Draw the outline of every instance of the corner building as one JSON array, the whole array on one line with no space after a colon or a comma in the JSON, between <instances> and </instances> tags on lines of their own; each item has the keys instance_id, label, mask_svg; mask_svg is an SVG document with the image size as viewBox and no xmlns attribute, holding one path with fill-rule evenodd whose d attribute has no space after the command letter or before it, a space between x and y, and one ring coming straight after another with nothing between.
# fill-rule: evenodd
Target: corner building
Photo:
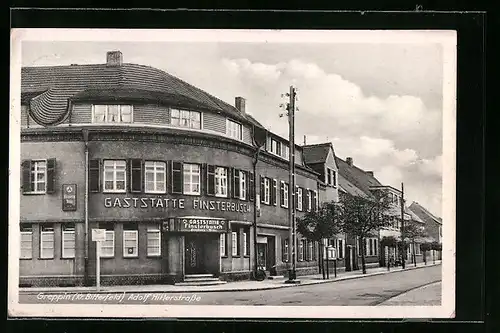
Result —
<instances>
[{"instance_id":1,"label":"corner building","mask_svg":"<svg viewBox=\"0 0 500 333\"><path fill-rule=\"evenodd\" d=\"M275 269L277 274L285 274L290 256L288 201L291 191L288 184L288 158L290 149L287 140L266 131L260 123L245 112L245 99L236 96L235 107L169 74L155 68L123 62L121 51L107 52L105 64L22 68L21 123L21 154L22 166L20 221L20 286L81 285L95 282L96 244L92 239L92 229L105 229L105 239L100 245L101 281L105 284L175 283L200 274L225 280L248 279L255 267L255 260L268 271ZM301 146L296 146L296 199L297 216L317 207L320 201L318 173L304 163ZM317 243L300 241L297 274L317 273ZM263 146L257 150L258 135Z\"/></svg>"}]
</instances>

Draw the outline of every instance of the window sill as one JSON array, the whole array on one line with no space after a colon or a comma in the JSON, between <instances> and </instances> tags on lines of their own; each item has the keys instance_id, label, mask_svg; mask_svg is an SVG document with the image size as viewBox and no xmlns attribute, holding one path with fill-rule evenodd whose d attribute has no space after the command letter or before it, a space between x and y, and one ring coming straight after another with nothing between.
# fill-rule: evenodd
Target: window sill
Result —
<instances>
[{"instance_id":1,"label":"window sill","mask_svg":"<svg viewBox=\"0 0 500 333\"><path fill-rule=\"evenodd\" d=\"M61 257L61 260L73 260L76 258L74 257Z\"/></svg>"},{"instance_id":2,"label":"window sill","mask_svg":"<svg viewBox=\"0 0 500 333\"><path fill-rule=\"evenodd\" d=\"M244 255L244 258L250 258L250 256L248 255Z\"/></svg>"},{"instance_id":3,"label":"window sill","mask_svg":"<svg viewBox=\"0 0 500 333\"><path fill-rule=\"evenodd\" d=\"M23 192L23 195L44 195L48 193L45 192Z\"/></svg>"},{"instance_id":4,"label":"window sill","mask_svg":"<svg viewBox=\"0 0 500 333\"><path fill-rule=\"evenodd\" d=\"M186 192L182 193L172 193L174 194L178 194L192 196L201 196L201 193L189 193Z\"/></svg>"},{"instance_id":5,"label":"window sill","mask_svg":"<svg viewBox=\"0 0 500 333\"><path fill-rule=\"evenodd\" d=\"M34 259L31 257L29 258L18 258L21 260L30 260Z\"/></svg>"},{"instance_id":6,"label":"window sill","mask_svg":"<svg viewBox=\"0 0 500 333\"><path fill-rule=\"evenodd\" d=\"M228 196L229 195L215 195L216 198L226 198L227 200Z\"/></svg>"},{"instance_id":7,"label":"window sill","mask_svg":"<svg viewBox=\"0 0 500 333\"><path fill-rule=\"evenodd\" d=\"M127 193L126 190L103 190L102 193L105 194L125 194Z\"/></svg>"},{"instance_id":8,"label":"window sill","mask_svg":"<svg viewBox=\"0 0 500 333\"><path fill-rule=\"evenodd\" d=\"M54 260L54 257L39 257L41 258L37 258L40 260Z\"/></svg>"},{"instance_id":9,"label":"window sill","mask_svg":"<svg viewBox=\"0 0 500 333\"><path fill-rule=\"evenodd\" d=\"M241 258L241 255L232 255L232 258Z\"/></svg>"},{"instance_id":10,"label":"window sill","mask_svg":"<svg viewBox=\"0 0 500 333\"><path fill-rule=\"evenodd\" d=\"M144 191L144 194L167 194L167 192L165 191ZM138 194L142 192L140 191L134 191L132 192L131 190L131 193L138 193Z\"/></svg>"},{"instance_id":11,"label":"window sill","mask_svg":"<svg viewBox=\"0 0 500 333\"><path fill-rule=\"evenodd\" d=\"M224 255L219 258L223 259L227 259L229 257L226 255Z\"/></svg>"}]
</instances>

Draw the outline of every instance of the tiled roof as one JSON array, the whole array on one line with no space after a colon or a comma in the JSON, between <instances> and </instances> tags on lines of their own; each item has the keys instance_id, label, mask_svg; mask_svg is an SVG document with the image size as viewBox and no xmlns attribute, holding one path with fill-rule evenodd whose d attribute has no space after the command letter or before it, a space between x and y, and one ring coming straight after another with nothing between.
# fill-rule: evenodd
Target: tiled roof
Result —
<instances>
[{"instance_id":1,"label":"tiled roof","mask_svg":"<svg viewBox=\"0 0 500 333\"><path fill-rule=\"evenodd\" d=\"M195 105L207 110L222 113L235 119L258 126L262 126L255 119L239 112L235 107L226 103L202 90L191 85L178 78L156 68L135 64L125 63L119 66L109 66L105 64L59 66L23 67L21 71L21 82L22 100L31 99L32 117L43 125L50 125L64 120L68 112L67 103L70 98L78 94L89 94L89 92L103 89L108 90L134 91L138 94L149 92L149 97L165 100L176 100L180 106L191 107ZM51 92L40 97L38 102L33 103L32 96L27 95L48 90Z\"/></svg>"},{"instance_id":2,"label":"tiled roof","mask_svg":"<svg viewBox=\"0 0 500 333\"><path fill-rule=\"evenodd\" d=\"M442 219L438 217L437 217L431 213L425 208L419 204L415 202L412 202L412 203L409 207L410 210L422 220L426 223L432 222L437 223L441 225L442 223Z\"/></svg>"},{"instance_id":3,"label":"tiled roof","mask_svg":"<svg viewBox=\"0 0 500 333\"><path fill-rule=\"evenodd\" d=\"M375 186L382 186L382 184L374 177L370 175L363 170L359 168L354 165L350 166L347 162L337 157L336 156L336 161L339 175L341 176L351 184L356 187L369 197L372 196L370 189L370 187Z\"/></svg>"},{"instance_id":4,"label":"tiled roof","mask_svg":"<svg viewBox=\"0 0 500 333\"><path fill-rule=\"evenodd\" d=\"M346 192L354 196L358 196L368 198L366 197L370 197L360 189L352 184L341 175L339 175L338 178L339 186Z\"/></svg>"},{"instance_id":5,"label":"tiled roof","mask_svg":"<svg viewBox=\"0 0 500 333\"><path fill-rule=\"evenodd\" d=\"M322 163L326 162L329 152L332 146L332 143L320 143L322 144L306 145L302 146L303 150L304 159L307 164Z\"/></svg>"}]
</instances>

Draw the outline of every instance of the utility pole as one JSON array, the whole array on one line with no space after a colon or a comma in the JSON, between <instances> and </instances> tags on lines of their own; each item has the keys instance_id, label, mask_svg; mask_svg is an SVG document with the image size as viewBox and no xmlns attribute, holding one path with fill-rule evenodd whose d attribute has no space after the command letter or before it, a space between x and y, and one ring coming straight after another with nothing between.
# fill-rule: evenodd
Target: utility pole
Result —
<instances>
[{"instance_id":1,"label":"utility pole","mask_svg":"<svg viewBox=\"0 0 500 333\"><path fill-rule=\"evenodd\" d=\"M289 227L289 250L290 254L289 277L286 283L299 283L296 279L296 250L297 246L296 241L296 232L295 209L295 199L296 195L295 190L295 148L294 131L295 113L296 89L292 86L290 86L290 91L285 95L290 98L286 108L288 112L287 112L289 124L289 182L288 199Z\"/></svg>"},{"instance_id":2,"label":"utility pole","mask_svg":"<svg viewBox=\"0 0 500 333\"><path fill-rule=\"evenodd\" d=\"M402 268L405 269L405 259L406 255L405 240L405 230L404 211L404 185L402 181L401 186L401 229L402 249Z\"/></svg>"}]
</instances>

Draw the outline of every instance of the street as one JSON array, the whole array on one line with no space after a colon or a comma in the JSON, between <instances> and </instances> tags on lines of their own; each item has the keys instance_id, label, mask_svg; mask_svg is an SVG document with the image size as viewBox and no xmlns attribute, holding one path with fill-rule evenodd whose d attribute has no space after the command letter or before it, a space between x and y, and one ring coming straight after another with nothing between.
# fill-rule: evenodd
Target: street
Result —
<instances>
[{"instance_id":1,"label":"street","mask_svg":"<svg viewBox=\"0 0 500 333\"><path fill-rule=\"evenodd\" d=\"M378 305L385 302L394 297L416 288L441 281L441 265L424 268L362 278L312 285L308 285L266 290L230 292L164 293L136 292L112 294L72 293L45 293L19 294L19 303L106 304L167 304L184 305L188 304L197 305L267 305L284 306L288 305L299 306L363 306ZM427 295L432 299L436 299L436 295L429 295L433 293L440 293L440 288L427 288ZM414 301L412 305L420 305Z\"/></svg>"}]
</instances>

